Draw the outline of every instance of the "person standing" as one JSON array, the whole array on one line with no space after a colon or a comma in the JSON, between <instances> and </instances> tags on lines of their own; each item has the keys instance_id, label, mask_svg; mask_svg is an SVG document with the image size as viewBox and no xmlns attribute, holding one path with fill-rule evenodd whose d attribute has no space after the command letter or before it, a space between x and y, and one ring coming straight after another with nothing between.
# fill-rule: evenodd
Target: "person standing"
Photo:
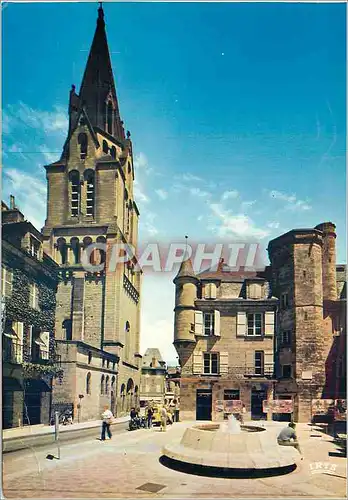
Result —
<instances>
[{"instance_id":1,"label":"person standing","mask_svg":"<svg viewBox=\"0 0 348 500\"><path fill-rule=\"evenodd\" d=\"M168 417L166 408L164 405L161 410L161 431L166 431L167 417Z\"/></svg>"},{"instance_id":2,"label":"person standing","mask_svg":"<svg viewBox=\"0 0 348 500\"><path fill-rule=\"evenodd\" d=\"M152 426L153 410L153 408L149 405L147 408L146 416L147 418L147 428L149 428L149 430Z\"/></svg>"},{"instance_id":3,"label":"person standing","mask_svg":"<svg viewBox=\"0 0 348 500\"><path fill-rule=\"evenodd\" d=\"M110 440L112 438L112 434L110 428L111 422L112 424L113 415L108 406L104 406L104 411L102 414L102 427L101 440L104 441L106 433L107 433Z\"/></svg>"}]
</instances>

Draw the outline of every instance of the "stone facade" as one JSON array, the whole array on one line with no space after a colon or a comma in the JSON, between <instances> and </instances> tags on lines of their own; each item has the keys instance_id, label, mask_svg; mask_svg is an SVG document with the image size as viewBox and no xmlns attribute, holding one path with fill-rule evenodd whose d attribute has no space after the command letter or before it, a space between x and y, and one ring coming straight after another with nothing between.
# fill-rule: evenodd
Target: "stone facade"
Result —
<instances>
[{"instance_id":1,"label":"stone facade","mask_svg":"<svg viewBox=\"0 0 348 500\"><path fill-rule=\"evenodd\" d=\"M43 252L42 235L31 223L25 220L23 215L15 205L14 197L11 197L11 207L2 202L2 348L3 370L3 426L6 428L50 422L52 383L58 361L56 354L54 335L55 297L58 281L58 266L50 257Z\"/></svg>"},{"instance_id":2,"label":"stone facade","mask_svg":"<svg viewBox=\"0 0 348 500\"><path fill-rule=\"evenodd\" d=\"M274 293L280 300L276 349L276 366L277 378L276 393L277 397L292 398L294 403L294 418L298 421L309 421L312 416L311 403L313 399L331 399L344 398L342 379L346 379L342 361L345 357L344 339L346 334L345 314L346 309L345 290L345 266L337 266L344 269L337 278L335 240L336 236L334 223L323 223L312 229L293 230L270 242L268 249L271 263L272 287ZM336 294L340 289L340 297Z\"/></svg>"},{"instance_id":3,"label":"stone facade","mask_svg":"<svg viewBox=\"0 0 348 500\"><path fill-rule=\"evenodd\" d=\"M231 400L243 401L247 418L266 418L262 408L262 401L272 395L273 386L274 364L273 358L274 344L275 318L278 300L271 295L269 284L265 275L247 272L238 276L230 272L221 261L217 271L213 272L206 271L195 277L190 260L186 260L182 265L174 281L176 289L174 343L179 356L181 369L180 388L180 419L189 419L222 420L231 412Z\"/></svg>"},{"instance_id":4,"label":"stone facade","mask_svg":"<svg viewBox=\"0 0 348 500\"><path fill-rule=\"evenodd\" d=\"M145 406L147 401L155 401L163 403L165 398L166 386L165 382L166 378L166 365L162 358L160 351L156 348L148 348L143 356L141 372L140 401L141 406Z\"/></svg>"},{"instance_id":5,"label":"stone facade","mask_svg":"<svg viewBox=\"0 0 348 500\"><path fill-rule=\"evenodd\" d=\"M134 170L132 144L129 133L125 134L119 111L106 37L103 9L99 7L97 25L79 94L72 88L70 93L68 134L60 160L46 167L48 191L47 198L47 216L43 230L45 251L59 264L61 280L57 294L56 333L64 370L69 374L54 390L53 398L56 405L73 404L75 418L82 420L97 419L106 402L117 416L124 415L139 398L140 376L140 298L141 272L136 269L136 259L127 264L110 265L117 245L137 246L139 212L133 194ZM94 267L87 269L85 260ZM91 245L97 245L91 253ZM86 362L89 355L92 361Z\"/></svg>"}]
</instances>

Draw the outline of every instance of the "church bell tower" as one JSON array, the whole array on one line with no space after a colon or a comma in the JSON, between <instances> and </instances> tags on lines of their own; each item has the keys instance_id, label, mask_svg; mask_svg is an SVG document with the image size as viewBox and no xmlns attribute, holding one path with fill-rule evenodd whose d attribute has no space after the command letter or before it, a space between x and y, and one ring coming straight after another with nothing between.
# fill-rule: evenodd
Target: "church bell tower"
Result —
<instances>
[{"instance_id":1,"label":"church bell tower","mask_svg":"<svg viewBox=\"0 0 348 500\"><path fill-rule=\"evenodd\" d=\"M66 140L59 160L45 167L47 180L47 216L43 230L45 251L60 265L60 281L57 298L55 333L58 342L66 375L63 380L64 391L57 387L58 397L69 398L84 408L85 419L99 417L99 412L103 405L110 403L113 411L119 415L127 412L130 406L136 404L140 379L139 356L140 330L140 290L141 272L136 269L135 261L117 266L116 270L109 270L106 265L103 271L96 273L87 272L81 263L82 253L92 243L103 243L110 250L114 244L125 243L137 247L139 212L133 195L134 169L132 143L129 132L125 133L124 124L121 119L106 35L103 7L98 8L97 25L79 92L72 85L69 98L69 123ZM98 249L92 253L95 263L108 262L107 252ZM79 394L84 396L83 403L78 400ZM71 373L73 365L75 373Z\"/></svg>"}]
</instances>

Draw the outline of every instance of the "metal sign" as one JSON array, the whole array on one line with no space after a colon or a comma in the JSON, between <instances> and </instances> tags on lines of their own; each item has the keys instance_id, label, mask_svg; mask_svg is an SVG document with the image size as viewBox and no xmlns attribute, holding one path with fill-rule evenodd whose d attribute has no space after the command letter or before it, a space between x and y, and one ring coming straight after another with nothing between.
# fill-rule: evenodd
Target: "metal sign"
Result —
<instances>
[{"instance_id":1,"label":"metal sign","mask_svg":"<svg viewBox=\"0 0 348 500\"><path fill-rule=\"evenodd\" d=\"M292 413L293 411L293 404L292 400L264 400L263 403L263 412L265 413L269 412L276 413Z\"/></svg>"},{"instance_id":2,"label":"metal sign","mask_svg":"<svg viewBox=\"0 0 348 500\"><path fill-rule=\"evenodd\" d=\"M243 404L242 400L225 400L224 403L225 412L228 413L235 413L239 414L242 413L243 409Z\"/></svg>"}]
</instances>

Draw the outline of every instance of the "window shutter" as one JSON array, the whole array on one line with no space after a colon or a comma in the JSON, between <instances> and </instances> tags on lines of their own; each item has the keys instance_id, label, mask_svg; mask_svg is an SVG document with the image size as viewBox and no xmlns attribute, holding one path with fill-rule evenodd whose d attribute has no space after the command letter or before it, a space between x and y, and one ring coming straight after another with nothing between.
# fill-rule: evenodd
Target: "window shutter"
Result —
<instances>
[{"instance_id":1,"label":"window shutter","mask_svg":"<svg viewBox=\"0 0 348 500\"><path fill-rule=\"evenodd\" d=\"M215 283L211 283L210 286L210 298L212 299L216 299L217 293L216 285Z\"/></svg>"},{"instance_id":2,"label":"window shutter","mask_svg":"<svg viewBox=\"0 0 348 500\"><path fill-rule=\"evenodd\" d=\"M14 329L16 333L17 337L17 340L14 340L14 344L16 344L19 346L15 348L15 354L16 362L18 363L22 363L23 361L23 328L24 326L22 322L15 322L14 325Z\"/></svg>"},{"instance_id":3,"label":"window shutter","mask_svg":"<svg viewBox=\"0 0 348 500\"><path fill-rule=\"evenodd\" d=\"M264 364L265 372L267 373L273 372L274 364L274 359L273 350L271 351L265 351L264 354Z\"/></svg>"},{"instance_id":4,"label":"window shutter","mask_svg":"<svg viewBox=\"0 0 348 500\"><path fill-rule=\"evenodd\" d=\"M201 374L203 371L203 359L202 352L197 352L199 353L193 353L193 374Z\"/></svg>"},{"instance_id":5,"label":"window shutter","mask_svg":"<svg viewBox=\"0 0 348 500\"><path fill-rule=\"evenodd\" d=\"M238 312L237 315L237 336L243 336L243 338L246 334L246 328L247 322L246 313L244 312Z\"/></svg>"},{"instance_id":6,"label":"window shutter","mask_svg":"<svg viewBox=\"0 0 348 500\"><path fill-rule=\"evenodd\" d=\"M49 359L49 332L43 332L40 334L40 338L42 345L40 346L41 356L42 359Z\"/></svg>"},{"instance_id":7,"label":"window shutter","mask_svg":"<svg viewBox=\"0 0 348 500\"><path fill-rule=\"evenodd\" d=\"M214 313L214 334L215 336L219 336L221 335L220 330L220 312L219 310L215 310Z\"/></svg>"},{"instance_id":8,"label":"window shutter","mask_svg":"<svg viewBox=\"0 0 348 500\"><path fill-rule=\"evenodd\" d=\"M274 335L275 323L275 315L274 311L269 311L271 312L265 312L265 335L269 335L273 336Z\"/></svg>"},{"instance_id":9,"label":"window shutter","mask_svg":"<svg viewBox=\"0 0 348 500\"><path fill-rule=\"evenodd\" d=\"M246 364L246 368L250 370L254 370L255 366L255 352L253 351L247 351L246 353L245 362Z\"/></svg>"},{"instance_id":10,"label":"window shutter","mask_svg":"<svg viewBox=\"0 0 348 500\"><path fill-rule=\"evenodd\" d=\"M203 312L201 311L195 311L195 334L198 335L203 335Z\"/></svg>"},{"instance_id":11,"label":"window shutter","mask_svg":"<svg viewBox=\"0 0 348 500\"><path fill-rule=\"evenodd\" d=\"M206 299L210 299L211 297L211 285L210 283L206 283L204 287L204 298Z\"/></svg>"},{"instance_id":12,"label":"window shutter","mask_svg":"<svg viewBox=\"0 0 348 500\"><path fill-rule=\"evenodd\" d=\"M219 361L220 359L220 374L228 374L229 362L229 356L228 352L220 352Z\"/></svg>"}]
</instances>

